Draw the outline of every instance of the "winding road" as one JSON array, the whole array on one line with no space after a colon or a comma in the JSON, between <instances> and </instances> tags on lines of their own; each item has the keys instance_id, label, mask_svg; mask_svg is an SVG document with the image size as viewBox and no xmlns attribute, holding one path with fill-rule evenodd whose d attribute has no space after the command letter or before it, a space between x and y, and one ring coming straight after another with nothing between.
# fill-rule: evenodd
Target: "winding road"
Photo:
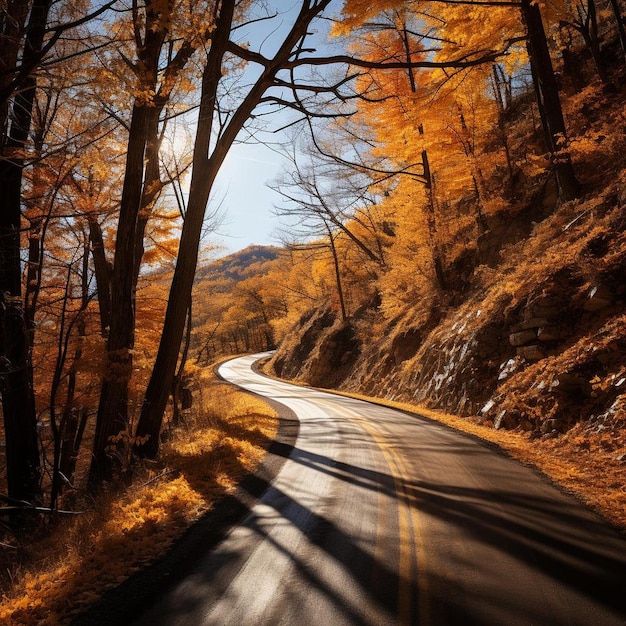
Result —
<instances>
[{"instance_id":1,"label":"winding road","mask_svg":"<svg viewBox=\"0 0 626 626\"><path fill-rule=\"evenodd\" d=\"M252 371L252 363L264 354L231 360L220 367L220 376L242 388L272 399L296 414L301 426L293 446L274 445L268 454L285 457L280 471L246 516L185 580L179 583L135 623L139 625L338 626L399 624L564 625L596 626L626 624L626 541L593 514L531 469L509 459L479 441L423 418L361 401L275 381Z\"/></svg>"}]
</instances>

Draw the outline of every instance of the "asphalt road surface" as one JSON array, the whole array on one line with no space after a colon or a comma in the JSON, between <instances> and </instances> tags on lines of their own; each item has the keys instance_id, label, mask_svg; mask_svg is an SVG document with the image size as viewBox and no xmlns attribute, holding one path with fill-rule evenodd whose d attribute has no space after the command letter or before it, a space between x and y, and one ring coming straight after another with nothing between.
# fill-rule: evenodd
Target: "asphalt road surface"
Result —
<instances>
[{"instance_id":1,"label":"asphalt road surface","mask_svg":"<svg viewBox=\"0 0 626 626\"><path fill-rule=\"evenodd\" d=\"M137 621L136 625L220 625L253 626L272 625L319 626L409 624L462 625L566 625L596 626L626 624L626 545L625 540L570 496L565 495L531 469L509 459L479 441L422 418L372 404L274 381L250 370L258 355L236 359L221 366L220 373L226 380L285 405L296 414L301 424L295 445L270 452L287 457L278 475L242 521L206 556L195 570Z\"/></svg>"}]
</instances>

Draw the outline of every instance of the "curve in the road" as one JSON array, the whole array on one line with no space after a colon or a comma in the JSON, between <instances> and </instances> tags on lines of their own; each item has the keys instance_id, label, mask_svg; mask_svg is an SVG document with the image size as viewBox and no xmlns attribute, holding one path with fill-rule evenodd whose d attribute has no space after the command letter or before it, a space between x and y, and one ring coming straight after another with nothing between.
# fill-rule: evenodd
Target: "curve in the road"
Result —
<instances>
[{"instance_id":1,"label":"curve in the road","mask_svg":"<svg viewBox=\"0 0 626 626\"><path fill-rule=\"evenodd\" d=\"M300 419L300 431L293 447L274 447L272 454L289 455L280 472L240 525L206 556L201 565L136 623L146 625L232 624L239 626L286 624L337 626L344 624L486 624L503 625L558 624L606 626L626 623L626 560L624 539L576 501L555 488L534 471L499 454L474 439L417 416L352 399L274 381L252 371L257 355L233 360L221 366L220 374L228 381L287 406Z\"/></svg>"}]
</instances>

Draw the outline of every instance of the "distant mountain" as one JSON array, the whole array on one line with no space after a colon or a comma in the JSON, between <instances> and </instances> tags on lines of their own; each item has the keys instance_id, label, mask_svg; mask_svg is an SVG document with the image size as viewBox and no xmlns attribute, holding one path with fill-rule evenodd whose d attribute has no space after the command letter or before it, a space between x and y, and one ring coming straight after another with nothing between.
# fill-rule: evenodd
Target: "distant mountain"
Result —
<instances>
[{"instance_id":1,"label":"distant mountain","mask_svg":"<svg viewBox=\"0 0 626 626\"><path fill-rule=\"evenodd\" d=\"M244 249L217 260L205 266L198 269L196 276L196 283L207 281L225 280L238 282L245 279L258 272L260 265L267 262L276 260L281 252L280 248L272 246L251 245Z\"/></svg>"}]
</instances>

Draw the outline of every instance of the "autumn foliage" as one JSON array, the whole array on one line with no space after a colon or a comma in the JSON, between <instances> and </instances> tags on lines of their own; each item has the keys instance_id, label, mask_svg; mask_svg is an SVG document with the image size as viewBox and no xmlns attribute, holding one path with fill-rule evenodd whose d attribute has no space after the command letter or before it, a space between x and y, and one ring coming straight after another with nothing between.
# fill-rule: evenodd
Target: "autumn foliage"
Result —
<instances>
[{"instance_id":1,"label":"autumn foliage","mask_svg":"<svg viewBox=\"0 0 626 626\"><path fill-rule=\"evenodd\" d=\"M241 32L281 17L259 2L153 0L116 7L116 3L33 0L0 8L0 191L0 385L5 442L0 490L8 549L13 549L17 531L60 523L94 494L132 481L145 458L158 462L160 445L171 425L182 428L199 391L192 383L202 367L221 355L279 349L273 365L277 373L426 402L538 437L578 433L589 415L614 436L606 443L616 455L623 444L623 371L624 193L626 38L622 0L522 0L518 3L346 1L334 15L329 0L303 1L284 19L291 25L278 45L245 41ZM277 192L276 212L285 226L280 247L249 249L210 266L198 252L215 206L214 182L232 145L268 130L297 130L284 138L288 167L271 185ZM552 323L525 328L542 299L557 301L568 326L556 334ZM536 390L566 380L575 387L574 398ZM337 57L307 38L330 29ZM588 312L584 303L604 285L607 307ZM509 335L530 330L532 344L511 345ZM292 116L269 124L278 109Z\"/></svg>"},{"instance_id":2,"label":"autumn foliage","mask_svg":"<svg viewBox=\"0 0 626 626\"><path fill-rule=\"evenodd\" d=\"M597 495L589 498L608 518L623 518L624 497L617 476L623 476L626 437L624 427L624 192L625 169L623 20L620 3L535 3L540 8L566 132L550 134L544 102L538 98L525 37L526 24L519 5L500 8L419 2L420 18L392 3L347 3L347 20L336 33L357 37L350 43L377 59L406 56L408 49L432 62L484 49L508 51L491 63L460 69L372 70L362 77L370 97L353 116L331 126L332 137L315 141L327 160L369 174L371 201L358 207L372 217L383 236L384 266L375 265L338 231L334 245L358 257L359 290L347 297L348 320L342 320L333 304L338 294L327 245L325 293L285 336L271 363L276 374L318 385L329 385L454 412L476 427L510 431L543 456L569 457L572 466L557 479L576 491L587 479L596 485ZM349 282L356 272L343 253L341 280ZM572 197L565 193L568 172L575 174ZM492 27L472 30L474 20ZM343 136L344 151L333 149Z\"/></svg>"}]
</instances>

